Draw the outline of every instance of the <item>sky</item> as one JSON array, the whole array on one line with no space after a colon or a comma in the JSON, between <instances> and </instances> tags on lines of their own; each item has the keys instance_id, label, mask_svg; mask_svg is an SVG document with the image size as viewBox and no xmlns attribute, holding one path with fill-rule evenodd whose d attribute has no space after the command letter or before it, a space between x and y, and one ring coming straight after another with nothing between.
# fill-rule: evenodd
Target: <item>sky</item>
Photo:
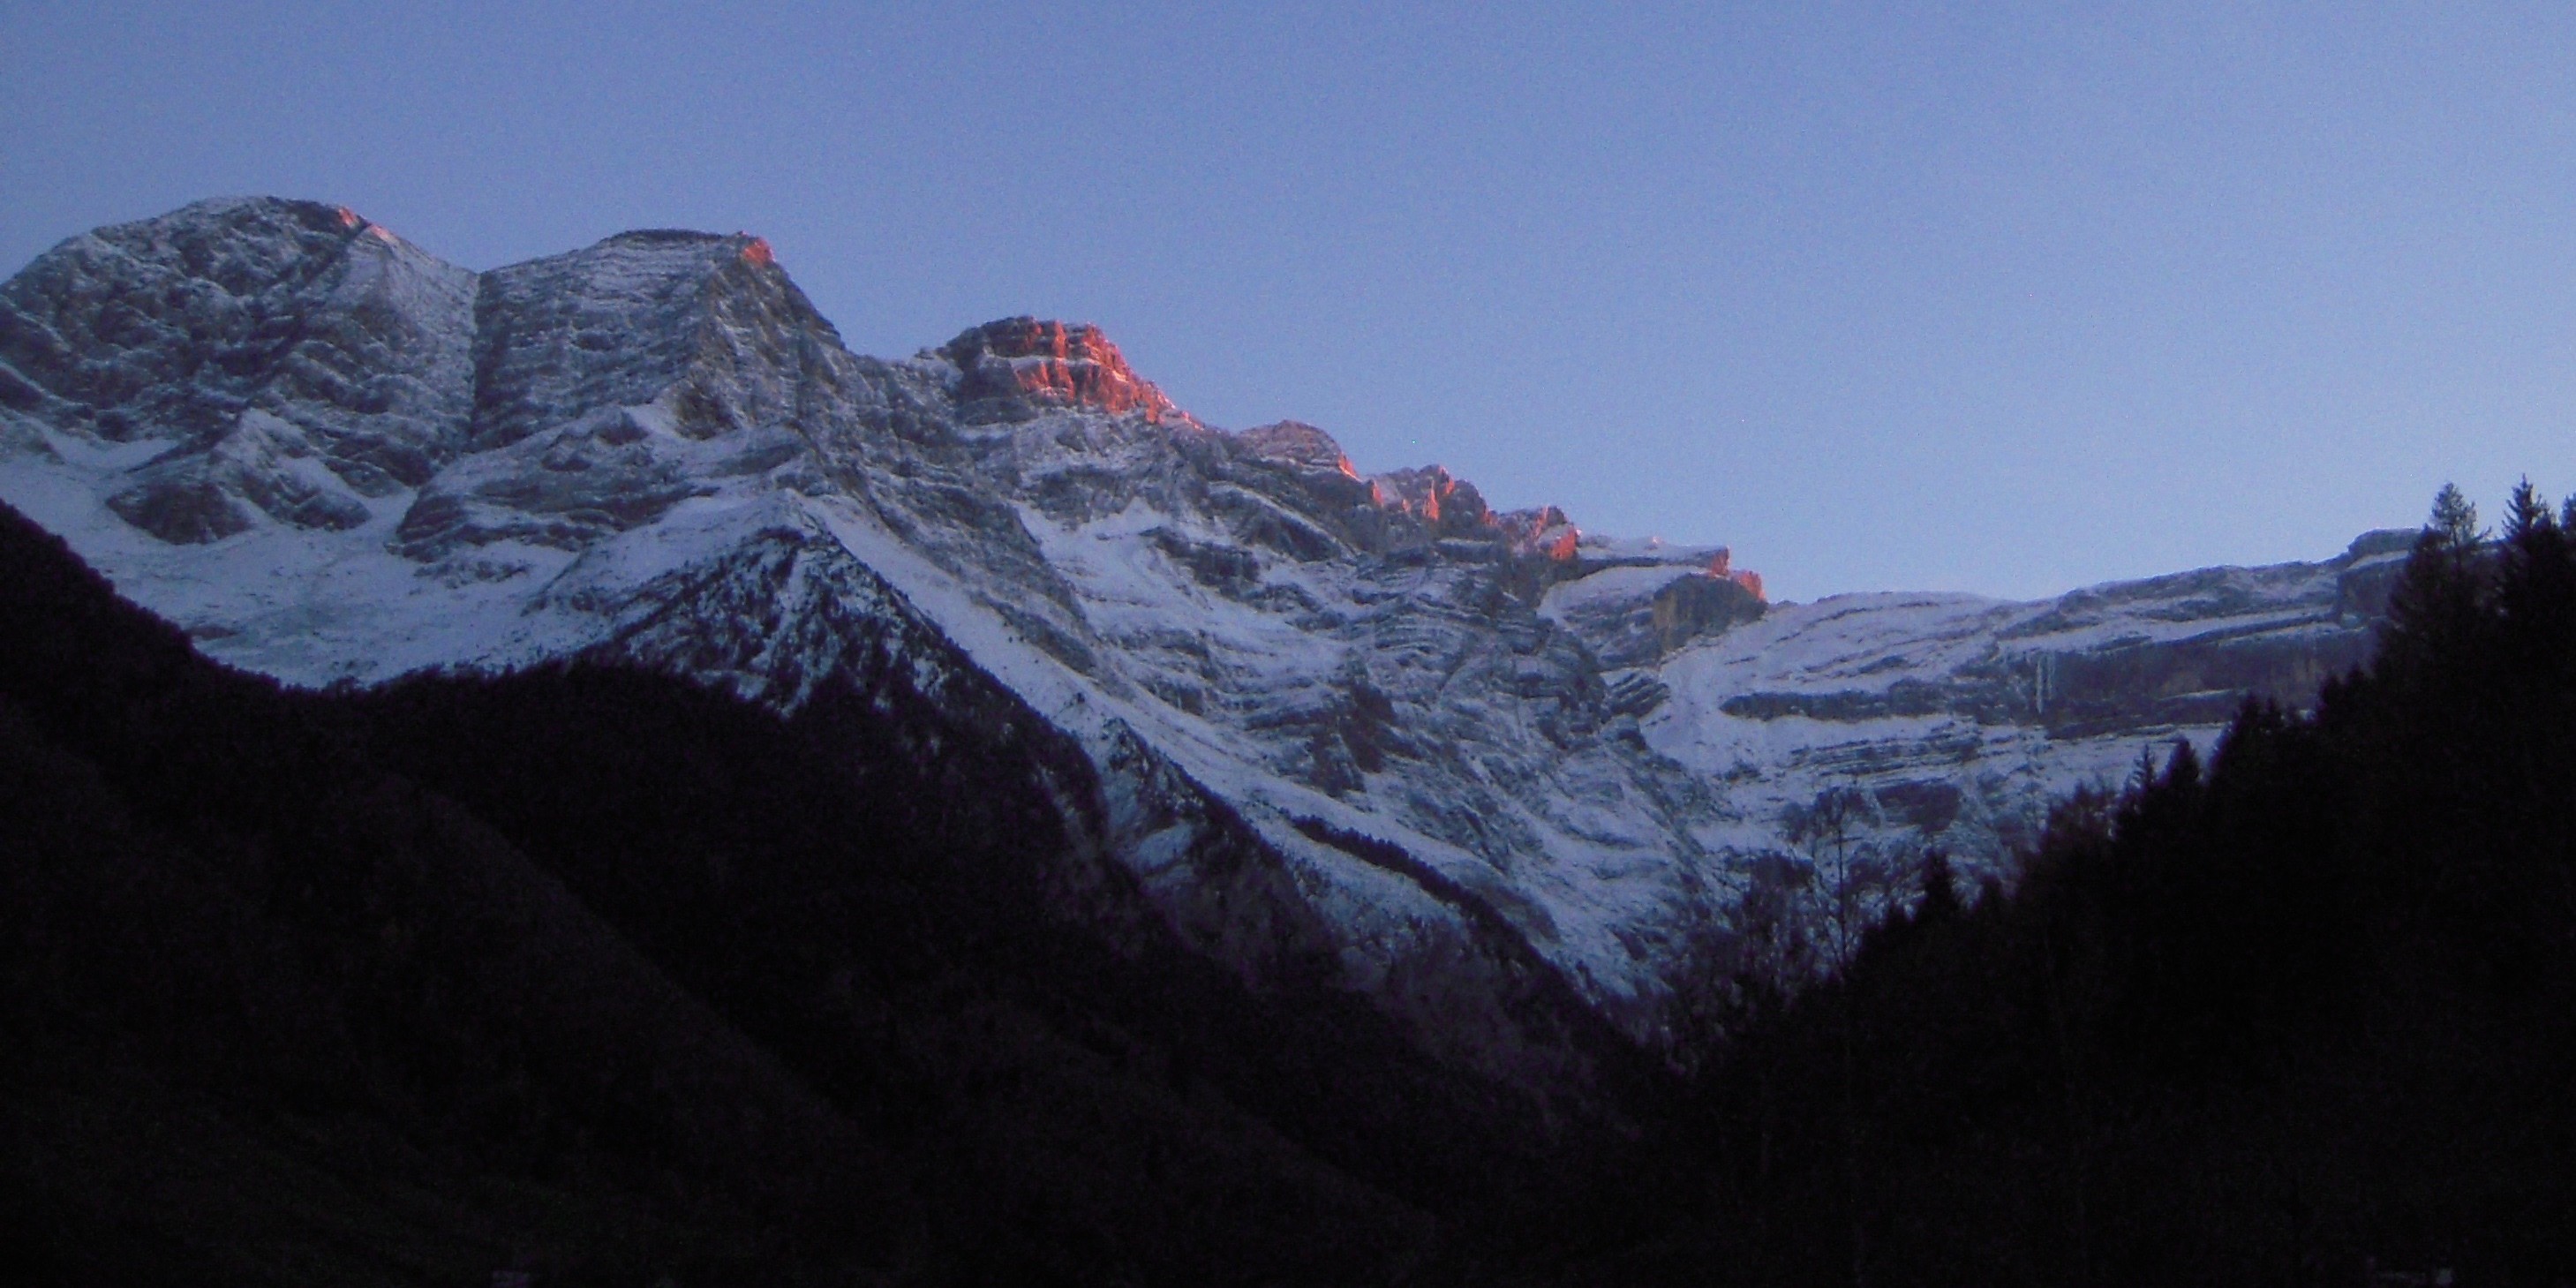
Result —
<instances>
[{"instance_id":1,"label":"sky","mask_svg":"<svg viewBox=\"0 0 2576 1288\"><path fill-rule=\"evenodd\" d=\"M2576 7L2443 5L1255 4L226 5L0 0L0 274L75 233L221 194L280 194L346 204L448 260L481 269L572 249L633 226L756 232L856 351L903 356L991 318L1027 314L1100 324L1143 374L1208 423L1238 429L1289 417L1323 426L1365 472L1440 462L1502 507L1557 503L1588 530L1726 545L1783 600L1886 588L2028 596L2204 565L2327 558L2365 529L2415 525L2445 480L2494 510L2521 475L2556 494L2576 485Z\"/></svg>"}]
</instances>

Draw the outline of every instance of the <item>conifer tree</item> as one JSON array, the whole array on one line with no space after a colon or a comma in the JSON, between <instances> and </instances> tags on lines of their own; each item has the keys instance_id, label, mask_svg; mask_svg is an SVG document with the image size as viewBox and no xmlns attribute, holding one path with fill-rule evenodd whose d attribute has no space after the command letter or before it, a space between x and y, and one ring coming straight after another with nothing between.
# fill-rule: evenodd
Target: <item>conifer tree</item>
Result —
<instances>
[{"instance_id":1,"label":"conifer tree","mask_svg":"<svg viewBox=\"0 0 2576 1288\"><path fill-rule=\"evenodd\" d=\"M2476 508L2454 484L2446 482L2437 493L2431 512L2428 527L2440 540L2443 549L2457 559L2463 558L2484 540L2485 534L2478 529Z\"/></svg>"},{"instance_id":2,"label":"conifer tree","mask_svg":"<svg viewBox=\"0 0 2576 1288\"><path fill-rule=\"evenodd\" d=\"M2419 532L2406 568L2390 599L2387 619L2381 629L2378 671L2402 683L2423 675L2431 658L2455 648L2473 632L2481 597L2476 560L2486 535L2479 530L2477 511L2454 484L2446 483L2436 496L2425 526Z\"/></svg>"}]
</instances>

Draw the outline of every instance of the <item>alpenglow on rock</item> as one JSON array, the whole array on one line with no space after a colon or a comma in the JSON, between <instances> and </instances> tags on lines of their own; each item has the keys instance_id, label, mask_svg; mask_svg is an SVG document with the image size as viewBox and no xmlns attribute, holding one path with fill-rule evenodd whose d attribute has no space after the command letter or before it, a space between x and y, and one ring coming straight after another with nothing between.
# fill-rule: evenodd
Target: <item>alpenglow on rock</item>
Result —
<instances>
[{"instance_id":1,"label":"alpenglow on rock","mask_svg":"<svg viewBox=\"0 0 2576 1288\"><path fill-rule=\"evenodd\" d=\"M1190 418L1090 327L1010 318L900 361L852 355L755 237L629 232L576 252L478 274L442 262L343 207L242 198L71 238L0 287L0 493L219 659L305 685L578 656L625 660L700 678L785 710L864 658L930 696L999 692L1073 738L1091 764L1060 801L1089 863L1138 883L1187 939L1256 984L1292 952L1315 952L1445 1055L1518 1085L1579 1083L1586 1061L1561 997L1651 1042L1690 946L1724 939L1749 884L1813 857L1806 825L1826 797L1885 855L1941 844L1973 870L2032 835L2053 793L2124 773L2150 743L2209 739L2244 693L2303 701L2318 679L2360 661L2404 541L2375 535L2325 563L2208 570L2022 605L1955 595L1865 595L1773 607L1723 550L1601 538L1550 507L1502 511L1439 466L1363 475L1324 431L1292 421L1231 433Z\"/></svg>"}]
</instances>

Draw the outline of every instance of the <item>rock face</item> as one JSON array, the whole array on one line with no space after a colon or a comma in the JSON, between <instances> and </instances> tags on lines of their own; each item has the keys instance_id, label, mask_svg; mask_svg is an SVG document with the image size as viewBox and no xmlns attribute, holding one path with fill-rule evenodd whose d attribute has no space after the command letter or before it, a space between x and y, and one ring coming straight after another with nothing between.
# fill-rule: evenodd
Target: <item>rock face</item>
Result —
<instances>
[{"instance_id":1,"label":"rock face","mask_svg":"<svg viewBox=\"0 0 2576 1288\"><path fill-rule=\"evenodd\" d=\"M913 688L991 707L991 736L1040 720L1077 745L1094 770L1057 802L1079 844L1062 862L1137 881L1172 925L1250 982L1316 955L1454 1062L1537 1094L1585 1084L1602 1018L1641 1041L1659 1035L1672 970L1731 920L1760 875L1811 858L1815 803L1838 794L1886 854L1945 844L1973 869L2030 837L2052 793L2123 772L2149 742L2209 737L2244 692L2301 700L2320 678L2361 660L2403 541L2372 536L2328 563L2204 571L2020 605L1960 596L1876 595L1773 608L1723 550L1598 538L1552 508L1500 512L1440 467L1363 476L1323 431L1291 421L1231 434L1189 418L1090 327L1012 318L899 362L851 355L756 238L650 231L479 275L443 264L339 207L249 199L213 202L67 241L0 288L0 497L64 536L133 599L185 626L218 658L308 684L575 655L616 657L705 679L787 709L848 668L911 668Z\"/></svg>"},{"instance_id":2,"label":"rock face","mask_svg":"<svg viewBox=\"0 0 2576 1288\"><path fill-rule=\"evenodd\" d=\"M1135 412L1152 421L1187 418L1157 387L1137 376L1117 349L1097 328L1022 317L988 323L963 333L939 352L961 372L956 399L971 419L1025 420L1049 407L1085 408L1113 415Z\"/></svg>"},{"instance_id":3,"label":"rock face","mask_svg":"<svg viewBox=\"0 0 2576 1288\"><path fill-rule=\"evenodd\" d=\"M468 352L475 280L339 207L247 200L202 203L188 216L109 228L63 244L11 281L0 319L0 406L103 445L154 452L125 472L108 502L124 519L168 542L203 543L246 531L262 518L300 528L346 530L365 522L365 500L423 484L461 449L472 373Z\"/></svg>"}]
</instances>

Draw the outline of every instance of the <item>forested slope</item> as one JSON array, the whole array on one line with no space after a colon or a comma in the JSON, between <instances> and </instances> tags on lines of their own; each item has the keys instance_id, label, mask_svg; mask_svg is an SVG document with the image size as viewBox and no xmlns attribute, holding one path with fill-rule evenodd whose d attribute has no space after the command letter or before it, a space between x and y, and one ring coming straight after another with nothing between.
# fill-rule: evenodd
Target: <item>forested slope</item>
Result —
<instances>
[{"instance_id":1,"label":"forested slope","mask_svg":"<svg viewBox=\"0 0 2576 1288\"><path fill-rule=\"evenodd\" d=\"M2472 509L2447 489L2410 561L2374 666L2329 684L2311 716L2249 703L2205 768L2185 745L2114 798L2080 797L2063 805L2015 883L1965 902L1936 862L1915 911L1870 933L1842 977L1785 1001L1751 977L1734 982L1730 1032L1700 1090L1710 1200L1700 1223L1607 1271L1623 1278L1788 1283L2347 1283L2383 1271L2454 1270L2460 1283L2562 1283L2576 1268L2576 584L2575 506L2554 515L2524 485L2497 539L2482 541Z\"/></svg>"}]
</instances>

